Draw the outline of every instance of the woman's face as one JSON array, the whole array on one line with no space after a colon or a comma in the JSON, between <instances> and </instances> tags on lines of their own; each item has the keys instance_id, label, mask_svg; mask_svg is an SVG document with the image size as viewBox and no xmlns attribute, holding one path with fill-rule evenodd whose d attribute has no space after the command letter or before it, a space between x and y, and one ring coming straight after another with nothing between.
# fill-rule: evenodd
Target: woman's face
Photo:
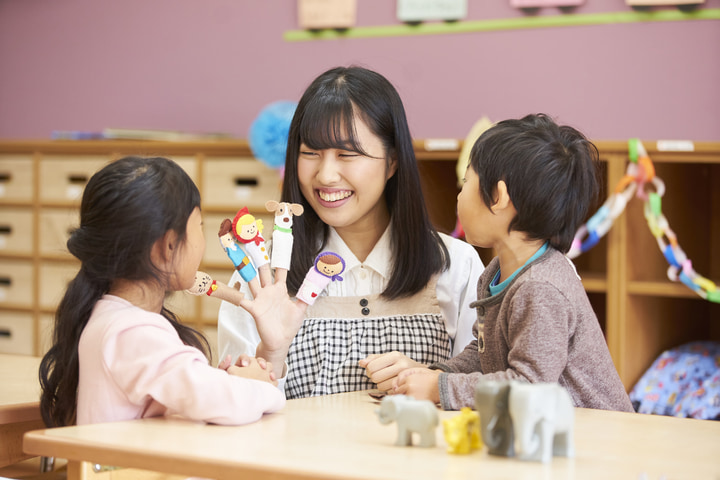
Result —
<instances>
[{"instance_id":1,"label":"woman's face","mask_svg":"<svg viewBox=\"0 0 720 480\"><path fill-rule=\"evenodd\" d=\"M385 149L380 138L373 134L362 119L355 115L355 124L357 139L361 147L369 155L365 156L355 151L338 149L313 150L301 143L298 159L298 178L303 195L323 222L335 228L338 232L351 230L355 231L385 229L389 220L389 214L383 194L387 180L396 172L396 163L393 158L387 165Z\"/></svg>"}]
</instances>

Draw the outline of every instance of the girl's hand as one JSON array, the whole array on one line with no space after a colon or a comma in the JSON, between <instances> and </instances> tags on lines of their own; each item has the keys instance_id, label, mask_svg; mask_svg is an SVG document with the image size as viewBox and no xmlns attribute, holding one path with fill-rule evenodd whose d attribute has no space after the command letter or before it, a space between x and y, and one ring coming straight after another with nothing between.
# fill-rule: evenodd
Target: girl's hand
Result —
<instances>
[{"instance_id":1,"label":"girl's hand","mask_svg":"<svg viewBox=\"0 0 720 480\"><path fill-rule=\"evenodd\" d=\"M440 403L439 388L439 376L442 372L438 370L433 370L426 368L414 368L405 370L398 375L393 383L392 394L403 394L414 397L419 400L429 400L435 403Z\"/></svg>"},{"instance_id":2,"label":"girl's hand","mask_svg":"<svg viewBox=\"0 0 720 480\"><path fill-rule=\"evenodd\" d=\"M378 389L382 391L389 391L392 389L394 380L401 371L411 368L426 366L396 351L384 354L372 354L359 361L359 365L366 369L366 375L372 382L376 384Z\"/></svg>"},{"instance_id":3,"label":"girl's hand","mask_svg":"<svg viewBox=\"0 0 720 480\"><path fill-rule=\"evenodd\" d=\"M278 384L275 374L274 375L272 364L259 357L257 358L250 357L246 355L241 355L235 365L229 366L226 370L228 374L240 377L265 381L277 386Z\"/></svg>"}]
</instances>

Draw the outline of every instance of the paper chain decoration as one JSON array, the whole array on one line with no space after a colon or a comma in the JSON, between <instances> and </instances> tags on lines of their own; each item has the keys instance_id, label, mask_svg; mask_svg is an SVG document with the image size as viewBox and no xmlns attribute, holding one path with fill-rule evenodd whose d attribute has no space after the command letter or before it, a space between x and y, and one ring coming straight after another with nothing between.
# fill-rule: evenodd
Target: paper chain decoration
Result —
<instances>
[{"instance_id":1,"label":"paper chain decoration","mask_svg":"<svg viewBox=\"0 0 720 480\"><path fill-rule=\"evenodd\" d=\"M655 168L642 143L637 139L629 139L629 161L625 175L618 183L614 192L598 210L577 232L567 256L572 259L589 250L608 232L616 218L621 214L634 195L644 201L644 215L650 230L655 238L662 253L669 264L667 274L669 279L674 282L680 281L704 299L720 304L720 290L714 282L700 275L693 269L691 261L680 246L675 235L661 209L661 198L665 192L665 184L655 173ZM646 191L647 185L652 185L655 191Z\"/></svg>"}]
</instances>

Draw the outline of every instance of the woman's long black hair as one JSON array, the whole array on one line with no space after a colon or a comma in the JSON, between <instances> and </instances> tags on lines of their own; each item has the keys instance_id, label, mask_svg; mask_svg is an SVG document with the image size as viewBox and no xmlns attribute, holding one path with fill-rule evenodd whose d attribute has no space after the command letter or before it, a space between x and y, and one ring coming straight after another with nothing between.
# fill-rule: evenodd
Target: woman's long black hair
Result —
<instances>
[{"instance_id":1,"label":"woman's long black hair","mask_svg":"<svg viewBox=\"0 0 720 480\"><path fill-rule=\"evenodd\" d=\"M384 144L388 165L392 158L397 164L397 171L388 181L385 188L385 200L391 216L392 234L391 238L393 265L391 276L382 295L390 299L413 295L427 285L433 275L449 267L450 261L448 251L429 219L422 192L419 174L403 104L397 91L387 79L378 73L361 67L335 67L316 78L306 90L298 104L290 126L281 201L302 203L306 212L293 223L294 240L291 268L288 274L288 291L296 293L313 261L326 243L330 229L318 216L301 193L298 177L297 164L301 143L315 150L331 148L354 150L365 155L355 135L354 116L358 114Z\"/></svg>"},{"instance_id":2,"label":"woman's long black hair","mask_svg":"<svg viewBox=\"0 0 720 480\"><path fill-rule=\"evenodd\" d=\"M72 232L66 247L81 263L79 272L69 284L56 312L52 346L41 362L39 373L42 390L40 406L44 422L49 427L75 424L79 375L78 346L81 334L97 301L110 290L112 283L118 279L163 281L161 274L151 261L150 254L153 244L169 230L176 231L181 241L185 239L187 219L195 208L200 206L200 194L192 179L175 163L162 157L146 158L132 156L123 158L109 164L92 176L83 193L80 212L80 226ZM209 357L208 341L197 331L180 323L175 315L163 307L161 314L171 323L184 343L198 348Z\"/></svg>"}]
</instances>

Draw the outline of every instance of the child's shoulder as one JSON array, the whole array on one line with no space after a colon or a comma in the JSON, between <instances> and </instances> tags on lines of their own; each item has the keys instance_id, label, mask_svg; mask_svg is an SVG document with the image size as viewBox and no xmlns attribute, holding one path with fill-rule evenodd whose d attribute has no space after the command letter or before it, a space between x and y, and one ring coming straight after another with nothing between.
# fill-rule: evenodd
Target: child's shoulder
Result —
<instances>
[{"instance_id":1,"label":"child's shoulder","mask_svg":"<svg viewBox=\"0 0 720 480\"><path fill-rule=\"evenodd\" d=\"M102 328L106 332L111 330L120 331L139 326L149 326L172 329L171 325L162 315L144 310L121 298L111 295L104 295L96 304L87 326L95 325Z\"/></svg>"},{"instance_id":2,"label":"child's shoulder","mask_svg":"<svg viewBox=\"0 0 720 480\"><path fill-rule=\"evenodd\" d=\"M586 294L581 278L578 274L575 266L569 258L558 250L548 247L548 251L531 266L525 281L532 281L549 286L553 287L565 296L569 298L579 296L584 297Z\"/></svg>"}]
</instances>

